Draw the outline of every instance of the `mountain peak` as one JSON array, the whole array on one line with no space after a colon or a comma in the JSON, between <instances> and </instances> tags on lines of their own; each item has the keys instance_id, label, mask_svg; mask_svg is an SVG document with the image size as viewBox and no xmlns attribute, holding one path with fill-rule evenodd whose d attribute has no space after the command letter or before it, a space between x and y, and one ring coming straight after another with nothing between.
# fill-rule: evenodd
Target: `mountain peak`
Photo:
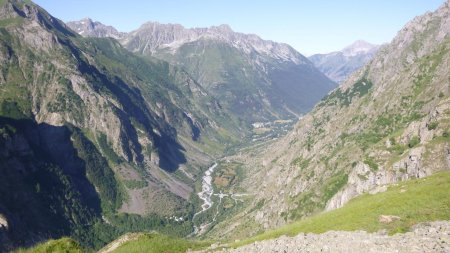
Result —
<instances>
[{"instance_id":1,"label":"mountain peak","mask_svg":"<svg viewBox=\"0 0 450 253\"><path fill-rule=\"evenodd\" d=\"M94 37L109 37L117 39L121 38L124 34L118 31L114 28L115 27L105 25L100 22L96 21L93 21L91 18L87 17L77 21L75 21L67 22L67 25L73 30L79 34L83 36Z\"/></svg>"},{"instance_id":2,"label":"mountain peak","mask_svg":"<svg viewBox=\"0 0 450 253\"><path fill-rule=\"evenodd\" d=\"M91 18L87 17L86 17L82 19L81 18L80 22L91 23L93 24L94 22ZM99 21L98 23L100 23Z\"/></svg>"},{"instance_id":3,"label":"mountain peak","mask_svg":"<svg viewBox=\"0 0 450 253\"><path fill-rule=\"evenodd\" d=\"M340 83L347 79L351 74L372 59L380 47L363 40L357 40L350 45L344 48L342 51L332 52L328 54L318 54L310 56L309 59L313 62L316 67L324 73L331 79L338 83Z\"/></svg>"},{"instance_id":4,"label":"mountain peak","mask_svg":"<svg viewBox=\"0 0 450 253\"><path fill-rule=\"evenodd\" d=\"M209 29L216 29L222 32L226 33L230 33L234 32L231 27L227 24L222 24L218 26L213 26Z\"/></svg>"},{"instance_id":5,"label":"mountain peak","mask_svg":"<svg viewBox=\"0 0 450 253\"><path fill-rule=\"evenodd\" d=\"M369 53L380 46L376 45L375 45L363 40L358 40L346 47L342 50L342 53L346 56L355 56L359 54L365 54Z\"/></svg>"},{"instance_id":6,"label":"mountain peak","mask_svg":"<svg viewBox=\"0 0 450 253\"><path fill-rule=\"evenodd\" d=\"M171 28L186 29L183 25L175 23L169 23L165 24L155 21L148 21L140 26L137 30L139 30L151 27L152 28L154 29L160 27L167 28Z\"/></svg>"}]
</instances>

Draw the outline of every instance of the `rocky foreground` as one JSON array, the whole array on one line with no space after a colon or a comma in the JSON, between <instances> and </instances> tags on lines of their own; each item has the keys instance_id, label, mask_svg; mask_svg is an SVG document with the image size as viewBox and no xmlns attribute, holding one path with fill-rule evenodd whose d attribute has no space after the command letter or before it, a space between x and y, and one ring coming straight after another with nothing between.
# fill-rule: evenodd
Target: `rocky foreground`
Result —
<instances>
[{"instance_id":1,"label":"rocky foreground","mask_svg":"<svg viewBox=\"0 0 450 253\"><path fill-rule=\"evenodd\" d=\"M362 231L351 232L339 231L332 231L321 234L301 233L294 237L283 236L276 239L258 242L235 249L216 249L216 252L239 253L253 253L278 252L282 253L295 252L362 252L366 253L377 252L403 252L407 253L420 252L450 252L450 222L446 221L437 221L439 222L422 223L412 228L411 232L391 236L387 235L385 231L381 231L376 233L369 233Z\"/></svg>"}]
</instances>

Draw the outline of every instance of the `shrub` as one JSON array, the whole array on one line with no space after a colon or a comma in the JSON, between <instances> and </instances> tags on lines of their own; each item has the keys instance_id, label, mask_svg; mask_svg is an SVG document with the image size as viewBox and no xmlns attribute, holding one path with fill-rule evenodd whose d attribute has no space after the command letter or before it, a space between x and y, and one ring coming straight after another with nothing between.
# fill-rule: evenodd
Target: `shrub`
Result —
<instances>
[{"instance_id":1,"label":"shrub","mask_svg":"<svg viewBox=\"0 0 450 253\"><path fill-rule=\"evenodd\" d=\"M368 165L372 171L378 171L379 168L378 165L372 158L369 157L363 162Z\"/></svg>"},{"instance_id":2,"label":"shrub","mask_svg":"<svg viewBox=\"0 0 450 253\"><path fill-rule=\"evenodd\" d=\"M410 148L413 148L414 147L420 143L420 140L418 136L415 136L411 138L408 144L409 149Z\"/></svg>"},{"instance_id":3,"label":"shrub","mask_svg":"<svg viewBox=\"0 0 450 253\"><path fill-rule=\"evenodd\" d=\"M437 128L438 124L438 122L434 121L436 122L432 122L427 125L428 130L433 130Z\"/></svg>"}]
</instances>

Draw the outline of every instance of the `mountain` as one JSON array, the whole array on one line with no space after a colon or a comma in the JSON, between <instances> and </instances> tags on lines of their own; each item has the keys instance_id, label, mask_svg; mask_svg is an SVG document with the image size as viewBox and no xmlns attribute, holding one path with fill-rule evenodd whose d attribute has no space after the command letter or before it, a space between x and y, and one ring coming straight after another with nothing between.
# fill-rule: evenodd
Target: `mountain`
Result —
<instances>
[{"instance_id":1,"label":"mountain","mask_svg":"<svg viewBox=\"0 0 450 253\"><path fill-rule=\"evenodd\" d=\"M217 98L225 109L230 111L235 115L239 115L241 120L249 124L262 121L272 121L277 119L296 118L305 113L330 90L336 85L318 71L309 60L288 45L264 40L255 35L234 32L228 25L215 26L208 28L197 28L189 29L177 24L163 24L150 22L142 25L139 29L123 35L119 40L124 47L133 52L148 57L154 57L165 60L186 70L206 90ZM68 25L84 36L93 36L87 30L77 30L81 21L68 23Z\"/></svg>"},{"instance_id":2,"label":"mountain","mask_svg":"<svg viewBox=\"0 0 450 253\"><path fill-rule=\"evenodd\" d=\"M112 38L84 38L73 32L63 23L30 1L5 0L0 2L0 218L0 251L33 244L46 239L71 235L87 249L99 248L124 232L157 229L169 234L188 235L193 229L189 219L194 213L194 200L190 199L198 175L219 155L249 131L222 108L220 102L199 85L187 72L166 62L153 58L144 59L131 53ZM181 217L176 221L168 217Z\"/></svg>"},{"instance_id":3,"label":"mountain","mask_svg":"<svg viewBox=\"0 0 450 253\"><path fill-rule=\"evenodd\" d=\"M31 246L46 240L69 236L81 244L65 238L40 245L30 251L93 251L118 238L101 252L166 251L183 252L187 249L202 249L211 242L231 242L224 245L213 244L207 251L221 250L236 252L307 250L333 251L333 246L346 247L353 242L365 252L369 244L382 250L389 249L447 251L448 221L426 223L437 220L449 220L450 132L450 0L443 4L437 11L415 18L400 31L391 43L381 48L371 60L323 98L289 130L281 117L305 112L299 106L297 111L287 103L294 96L307 95L287 85L293 80L310 80L299 87L322 88L329 82L309 61L286 45L262 40L255 36L236 33L226 26L198 29L186 29L178 25L147 24L120 39L83 37L30 1L2 0L0 7L0 252ZM261 140L252 137L248 125L257 120L275 120L256 124L254 131L272 131L267 127L276 127L284 134ZM363 232L329 232L323 235L301 234L291 238L278 236L335 230L362 230L379 233L369 235ZM409 231L414 232L393 238L384 234ZM292 94L285 100L282 90L289 87ZM253 106L245 108L234 105L243 95L242 105ZM180 237L195 237L208 241L185 240ZM274 231L270 229L297 221ZM263 239L274 239L267 242L255 243Z\"/></svg>"},{"instance_id":4,"label":"mountain","mask_svg":"<svg viewBox=\"0 0 450 253\"><path fill-rule=\"evenodd\" d=\"M423 178L437 172L450 169L450 68L450 2L446 1L437 11L417 17L400 30L391 43L383 47L369 63L356 72L339 87L331 92L284 137L264 146L260 145L227 159L231 163L240 163L246 176L235 188L252 197L245 198L246 203L233 215L229 215L209 231L209 237L238 239L312 215L341 207L357 195L386 191L388 185L411 179ZM426 221L433 218L427 215L421 220ZM403 213L401 219L408 219L408 214Z\"/></svg>"},{"instance_id":5,"label":"mountain","mask_svg":"<svg viewBox=\"0 0 450 253\"><path fill-rule=\"evenodd\" d=\"M74 31L80 34L81 35L89 37L97 37L104 38L108 37L116 39L118 39L122 38L125 34L117 31L114 27L110 26L103 25L103 24L99 22L95 22L89 18L85 18L77 22L68 22L67 25Z\"/></svg>"},{"instance_id":6,"label":"mountain","mask_svg":"<svg viewBox=\"0 0 450 253\"><path fill-rule=\"evenodd\" d=\"M371 44L365 41L360 40L339 51L326 54L316 54L309 57L308 58L314 65L328 77L332 80L338 83L342 83L344 81L353 73L363 66L372 59L380 48L380 46Z\"/></svg>"}]
</instances>

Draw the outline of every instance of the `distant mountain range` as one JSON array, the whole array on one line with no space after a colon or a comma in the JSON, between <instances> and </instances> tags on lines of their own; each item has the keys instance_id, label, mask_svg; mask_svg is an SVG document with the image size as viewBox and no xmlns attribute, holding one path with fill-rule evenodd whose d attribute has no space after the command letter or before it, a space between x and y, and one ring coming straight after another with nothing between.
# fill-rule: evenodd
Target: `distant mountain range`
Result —
<instances>
[{"instance_id":1,"label":"distant mountain range","mask_svg":"<svg viewBox=\"0 0 450 253\"><path fill-rule=\"evenodd\" d=\"M227 25L188 29L178 24L162 24L155 22L149 22L144 24L138 29L129 33L121 33L110 27L88 19L83 20L68 23L69 27L86 37L110 37L117 38L122 45L131 51L144 56L162 59L183 68L198 81L200 85L217 98L226 109L237 115L245 122L266 121L282 118L298 117L311 109L314 104L336 85L319 71L314 66L308 59L286 44L261 39L258 35L236 33Z\"/></svg>"},{"instance_id":2,"label":"distant mountain range","mask_svg":"<svg viewBox=\"0 0 450 253\"><path fill-rule=\"evenodd\" d=\"M316 54L307 58L314 63L314 65L328 77L337 83L341 83L347 79L350 75L363 66L369 61L373 58L378 51L380 47L379 45L375 45L361 40L359 40L339 51L326 54Z\"/></svg>"}]
</instances>

